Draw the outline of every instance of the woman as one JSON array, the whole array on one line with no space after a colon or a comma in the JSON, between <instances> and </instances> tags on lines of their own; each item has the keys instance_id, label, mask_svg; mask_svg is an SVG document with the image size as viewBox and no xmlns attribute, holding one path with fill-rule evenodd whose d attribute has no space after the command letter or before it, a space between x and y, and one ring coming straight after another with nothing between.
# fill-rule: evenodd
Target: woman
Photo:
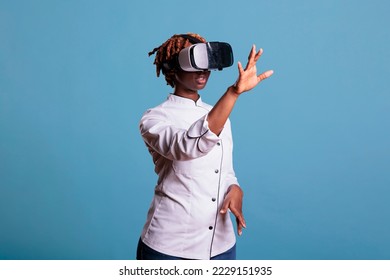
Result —
<instances>
[{"instance_id":1,"label":"woman","mask_svg":"<svg viewBox=\"0 0 390 280\"><path fill-rule=\"evenodd\" d=\"M259 83L273 74L273 70L257 75L256 64L262 53L261 48L257 53L254 45L251 49L245 69L238 63L238 78L235 84L229 87L214 107L203 102L198 92L206 86L210 74L208 70L189 72L183 71L178 63L178 55L180 51L194 44L207 42L203 37L190 33L173 36L160 46L151 51L149 55L156 54L155 62L158 77L161 70L168 85L174 88L174 92L168 96L167 100L158 106L145 112L140 123L140 132L153 160L158 178L155 192L139 242L137 250L137 259L235 259L235 234L228 210L232 212L236 218L238 235L242 235L242 229L246 227L242 209L243 192L234 173L232 159L232 139L229 116L237 100L241 94L252 89Z\"/></svg>"}]
</instances>

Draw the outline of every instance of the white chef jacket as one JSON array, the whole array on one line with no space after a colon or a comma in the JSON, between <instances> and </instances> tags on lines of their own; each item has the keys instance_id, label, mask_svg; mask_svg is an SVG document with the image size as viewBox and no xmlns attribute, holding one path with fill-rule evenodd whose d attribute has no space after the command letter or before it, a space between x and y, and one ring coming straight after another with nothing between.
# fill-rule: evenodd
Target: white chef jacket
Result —
<instances>
[{"instance_id":1,"label":"white chef jacket","mask_svg":"<svg viewBox=\"0 0 390 280\"><path fill-rule=\"evenodd\" d=\"M212 107L204 102L200 98L196 101L170 94L165 102L154 108L146 111L141 120L140 125L141 134L153 159L158 179L154 195L141 236L142 241L151 248L162 253L178 257L193 259L209 259L214 256L222 253L234 246L236 239L229 213L222 216L219 212L228 188L232 184L238 184L233 168L232 159L232 151L233 147L230 121L228 120L219 136L210 131L208 127L207 116Z\"/></svg>"}]
</instances>

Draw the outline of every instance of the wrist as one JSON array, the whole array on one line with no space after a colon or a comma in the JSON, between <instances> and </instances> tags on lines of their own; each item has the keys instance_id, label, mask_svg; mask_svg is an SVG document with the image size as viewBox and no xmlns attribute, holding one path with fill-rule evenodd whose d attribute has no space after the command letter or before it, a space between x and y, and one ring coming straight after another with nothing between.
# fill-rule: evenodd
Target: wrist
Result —
<instances>
[{"instance_id":1,"label":"wrist","mask_svg":"<svg viewBox=\"0 0 390 280\"><path fill-rule=\"evenodd\" d=\"M241 187L235 184L233 184L228 187L228 191L226 192L229 192L233 190L236 191L241 192L239 193L243 194L243 192L241 188L239 188Z\"/></svg>"},{"instance_id":2,"label":"wrist","mask_svg":"<svg viewBox=\"0 0 390 280\"><path fill-rule=\"evenodd\" d=\"M236 97L237 98L239 97L240 93L238 90L237 86L236 85L235 83L234 85L230 86L227 91L227 93L228 93Z\"/></svg>"}]
</instances>

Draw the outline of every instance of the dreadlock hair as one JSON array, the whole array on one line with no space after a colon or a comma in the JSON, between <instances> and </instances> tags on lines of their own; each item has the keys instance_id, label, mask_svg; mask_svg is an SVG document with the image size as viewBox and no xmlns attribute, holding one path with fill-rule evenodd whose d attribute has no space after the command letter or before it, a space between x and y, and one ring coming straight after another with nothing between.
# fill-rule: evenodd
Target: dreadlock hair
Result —
<instances>
[{"instance_id":1,"label":"dreadlock hair","mask_svg":"<svg viewBox=\"0 0 390 280\"><path fill-rule=\"evenodd\" d=\"M193 33L188 33L179 35L177 34L174 35L164 43L158 47L155 48L147 54L150 56L156 53L154 63L156 65L156 69L157 77L161 76L160 75L160 71L162 72L168 85L174 88L174 78L177 71L177 67L166 67L170 64L173 65L178 56L179 52L189 43L193 43L193 41L200 42L207 42L204 38L197 34Z\"/></svg>"}]
</instances>

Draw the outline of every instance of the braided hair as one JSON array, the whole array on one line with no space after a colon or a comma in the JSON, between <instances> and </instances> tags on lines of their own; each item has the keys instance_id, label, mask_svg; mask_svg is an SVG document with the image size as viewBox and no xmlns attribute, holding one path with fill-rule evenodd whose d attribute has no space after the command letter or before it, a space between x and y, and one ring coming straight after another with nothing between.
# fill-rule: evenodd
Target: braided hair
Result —
<instances>
[{"instance_id":1,"label":"braided hair","mask_svg":"<svg viewBox=\"0 0 390 280\"><path fill-rule=\"evenodd\" d=\"M188 43L201 42L207 42L204 38L197 34L193 33L186 33L188 34L174 35L160 46L155 48L147 54L150 56L156 53L154 63L156 65L156 69L157 77L161 76L160 75L160 71L162 72L168 85L174 88L174 78L178 68L174 65L179 53Z\"/></svg>"}]
</instances>

